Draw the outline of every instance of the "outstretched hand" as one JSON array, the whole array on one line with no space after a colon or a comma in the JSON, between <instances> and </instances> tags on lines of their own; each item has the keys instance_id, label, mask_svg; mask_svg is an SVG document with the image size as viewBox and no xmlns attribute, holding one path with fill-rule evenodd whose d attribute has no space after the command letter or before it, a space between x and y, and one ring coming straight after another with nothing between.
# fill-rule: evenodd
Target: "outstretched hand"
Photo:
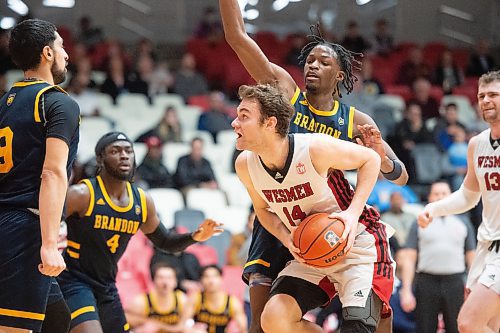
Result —
<instances>
[{"instance_id":1,"label":"outstretched hand","mask_svg":"<svg viewBox=\"0 0 500 333\"><path fill-rule=\"evenodd\" d=\"M214 234L218 234L223 232L224 230L225 229L221 228L222 224L210 219L205 219L198 227L196 231L193 233L192 237L195 241L200 242L206 241L207 240L213 236Z\"/></svg>"},{"instance_id":2,"label":"outstretched hand","mask_svg":"<svg viewBox=\"0 0 500 333\"><path fill-rule=\"evenodd\" d=\"M372 149L382 158L386 157L386 153L380 131L374 126L369 124L363 125L357 125L357 128L362 136L356 138L356 143Z\"/></svg>"}]
</instances>

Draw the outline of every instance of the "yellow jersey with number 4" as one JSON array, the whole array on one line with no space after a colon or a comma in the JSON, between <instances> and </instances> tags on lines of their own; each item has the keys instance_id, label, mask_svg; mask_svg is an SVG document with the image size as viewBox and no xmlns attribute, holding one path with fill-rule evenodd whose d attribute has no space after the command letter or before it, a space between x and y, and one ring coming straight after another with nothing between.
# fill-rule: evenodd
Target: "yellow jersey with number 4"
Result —
<instances>
[{"instance_id":1,"label":"yellow jersey with number 4","mask_svg":"<svg viewBox=\"0 0 500 333\"><path fill-rule=\"evenodd\" d=\"M129 201L127 206L123 207L114 204L107 192L101 177L97 176L96 178L84 179L83 183L88 186L90 193L90 203L84 217L73 215L66 219L68 231L67 240L67 247L64 254L67 270L88 282L104 285L116 282L117 263L123 254L131 237L136 233L147 218L146 196L144 191L131 183L127 182L127 189Z\"/></svg>"}]
</instances>

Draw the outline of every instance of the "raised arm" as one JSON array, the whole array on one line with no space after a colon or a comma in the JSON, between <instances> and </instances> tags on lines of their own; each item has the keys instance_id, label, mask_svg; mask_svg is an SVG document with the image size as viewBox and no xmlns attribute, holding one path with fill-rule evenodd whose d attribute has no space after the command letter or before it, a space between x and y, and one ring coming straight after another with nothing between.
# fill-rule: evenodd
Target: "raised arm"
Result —
<instances>
[{"instance_id":1,"label":"raised arm","mask_svg":"<svg viewBox=\"0 0 500 333\"><path fill-rule=\"evenodd\" d=\"M373 119L368 115L358 110L355 110L354 119L353 118L354 126L353 131L354 137L359 136L364 140L361 141L357 140L357 144L362 144L376 151L381 158L381 166L380 170L385 178L398 185L405 185L408 180L408 174L404 164L400 161L392 149L381 137L378 127Z\"/></svg>"},{"instance_id":2,"label":"raised arm","mask_svg":"<svg viewBox=\"0 0 500 333\"><path fill-rule=\"evenodd\" d=\"M277 82L288 98L292 98L297 85L289 74L282 68L275 64L271 63L253 39L249 37L245 29L244 23L239 5L237 0L219 0L220 9L223 25L226 40L238 57L250 75L259 83L273 83Z\"/></svg>"}]
</instances>

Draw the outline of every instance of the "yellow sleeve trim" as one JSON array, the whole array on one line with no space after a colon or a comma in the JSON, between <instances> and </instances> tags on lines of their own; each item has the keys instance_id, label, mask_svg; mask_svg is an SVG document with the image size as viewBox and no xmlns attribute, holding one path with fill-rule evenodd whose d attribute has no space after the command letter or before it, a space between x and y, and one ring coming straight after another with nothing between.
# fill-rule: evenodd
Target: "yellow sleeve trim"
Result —
<instances>
[{"instance_id":1,"label":"yellow sleeve trim","mask_svg":"<svg viewBox=\"0 0 500 333\"><path fill-rule=\"evenodd\" d=\"M293 96L291 100L291 104L294 105L296 102L300 94L300 92L301 92L299 87L297 86Z\"/></svg>"},{"instance_id":2,"label":"yellow sleeve trim","mask_svg":"<svg viewBox=\"0 0 500 333\"><path fill-rule=\"evenodd\" d=\"M124 331L126 331L130 330L130 324L128 323L126 323L123 328L124 328Z\"/></svg>"},{"instance_id":3,"label":"yellow sleeve trim","mask_svg":"<svg viewBox=\"0 0 500 333\"><path fill-rule=\"evenodd\" d=\"M81 245L79 243L69 240L67 242L67 246L79 250Z\"/></svg>"},{"instance_id":4,"label":"yellow sleeve trim","mask_svg":"<svg viewBox=\"0 0 500 333\"><path fill-rule=\"evenodd\" d=\"M355 107L351 106L349 110L349 114L348 129L348 136L351 140L353 137L353 125L354 127L353 120L355 112Z\"/></svg>"},{"instance_id":5,"label":"yellow sleeve trim","mask_svg":"<svg viewBox=\"0 0 500 333\"><path fill-rule=\"evenodd\" d=\"M81 315L85 313L91 312L95 312L95 307L93 306L85 306L71 313L71 318L72 320Z\"/></svg>"},{"instance_id":6,"label":"yellow sleeve trim","mask_svg":"<svg viewBox=\"0 0 500 333\"><path fill-rule=\"evenodd\" d=\"M47 82L42 80L37 80L39 81L20 81L13 84L13 87L24 87L36 84L44 83L48 83Z\"/></svg>"},{"instance_id":7,"label":"yellow sleeve trim","mask_svg":"<svg viewBox=\"0 0 500 333\"><path fill-rule=\"evenodd\" d=\"M252 265L258 264L262 265L266 267L270 267L270 263L261 259L257 259L248 262L244 265L244 269L245 268Z\"/></svg>"},{"instance_id":8,"label":"yellow sleeve trim","mask_svg":"<svg viewBox=\"0 0 500 333\"><path fill-rule=\"evenodd\" d=\"M37 94L35 99L34 112L34 116L35 122L41 122L41 120L39 112L39 101L42 94L48 90L53 88L53 86L47 86L49 87L42 88Z\"/></svg>"},{"instance_id":9,"label":"yellow sleeve trim","mask_svg":"<svg viewBox=\"0 0 500 333\"><path fill-rule=\"evenodd\" d=\"M45 317L45 315L46 314L23 311L6 309L4 308L0 308L0 315L19 318L23 318L41 321L43 321Z\"/></svg>"},{"instance_id":10,"label":"yellow sleeve trim","mask_svg":"<svg viewBox=\"0 0 500 333\"><path fill-rule=\"evenodd\" d=\"M70 257L75 259L79 259L79 253L77 253L67 248L66 251Z\"/></svg>"},{"instance_id":11,"label":"yellow sleeve trim","mask_svg":"<svg viewBox=\"0 0 500 333\"><path fill-rule=\"evenodd\" d=\"M95 200L95 193L92 184L89 179L83 179L81 182L85 184L86 184L89 189L90 195L90 199L89 206L85 214L85 216L89 216L92 214L94 206Z\"/></svg>"},{"instance_id":12,"label":"yellow sleeve trim","mask_svg":"<svg viewBox=\"0 0 500 333\"><path fill-rule=\"evenodd\" d=\"M140 199L142 215L142 222L145 223L147 219L148 215L147 217L148 212L147 209L147 202L146 195L143 189L139 188L138 187L139 196L140 194Z\"/></svg>"}]
</instances>

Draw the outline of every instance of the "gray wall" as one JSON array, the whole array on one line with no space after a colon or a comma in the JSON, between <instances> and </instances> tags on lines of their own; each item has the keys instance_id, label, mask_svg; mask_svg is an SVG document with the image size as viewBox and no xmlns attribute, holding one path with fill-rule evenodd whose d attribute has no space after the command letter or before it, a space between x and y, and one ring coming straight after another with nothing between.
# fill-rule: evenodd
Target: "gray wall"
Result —
<instances>
[{"instance_id":1,"label":"gray wall","mask_svg":"<svg viewBox=\"0 0 500 333\"><path fill-rule=\"evenodd\" d=\"M276 13L271 10L272 0L260 0L257 6L261 13L261 17L253 22L259 29L272 30L280 34L292 31L307 31L308 24L324 17L324 27L331 27L331 31L338 36L343 36L346 21L356 19L359 23L364 34L368 36L373 32L373 22L380 17L388 19L397 40L411 40L422 42L441 40L455 46L468 46L466 42L444 35L440 33L443 28L458 32L474 40L480 37L488 38L496 44L500 43L500 33L500 0L375 0L363 6L357 6L354 0L306 0L296 3L292 3L285 9ZM210 4L217 7L217 0L139 0L151 9L145 14L135 10L117 0L76 0L76 6L72 9L61 9L45 8L40 5L41 0L25 0L37 17L43 18L72 27L76 27L78 18L85 14L90 14L96 24L104 28L107 36L131 42L145 34L158 42L171 43L180 43L190 36L198 21L204 7ZM471 14L474 19L470 22L440 13L439 9L441 5L447 5ZM0 16L12 14L6 7L5 2L0 5ZM134 3L138 0L125 0ZM136 23L140 28L133 28Z\"/></svg>"}]
</instances>

